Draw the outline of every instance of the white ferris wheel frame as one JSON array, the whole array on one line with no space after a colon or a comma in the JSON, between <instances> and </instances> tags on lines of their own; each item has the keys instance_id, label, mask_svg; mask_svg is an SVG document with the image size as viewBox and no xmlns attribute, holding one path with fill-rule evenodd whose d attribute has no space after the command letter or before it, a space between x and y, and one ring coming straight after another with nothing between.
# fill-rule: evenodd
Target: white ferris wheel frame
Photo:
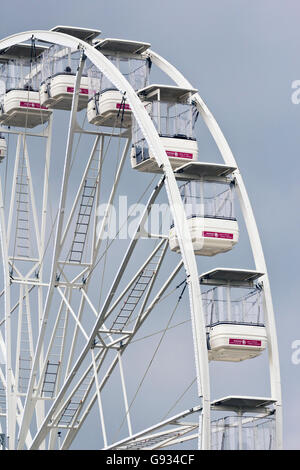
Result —
<instances>
[{"instance_id":1,"label":"white ferris wheel frame","mask_svg":"<svg viewBox=\"0 0 300 470\"><path fill-rule=\"evenodd\" d=\"M90 60L122 93L126 92L126 98L130 105L133 114L159 166L163 168L164 180L187 278L193 329L199 395L202 399L202 412L201 449L210 449L210 411L211 407L209 366L204 318L202 308L201 295L197 265L183 204L171 165L152 121L134 90L116 67L98 50L91 45L79 39L63 33L35 30L16 34L0 41L1 50L32 39L32 38L74 49L79 48ZM220 152L225 164L237 168L233 174L242 211L246 226L257 271L264 273L262 280L264 290L270 376L271 398L275 401L276 417L276 449L282 449L282 411L279 357L274 313L266 265L257 225L244 183L231 150L215 119L198 93L193 95L193 99ZM1 242L5 283L4 287L6 328L6 384L8 391L13 383L10 353L11 344L10 317L11 308L10 299L10 285L8 251L2 189L0 193L0 206ZM180 87L193 88L187 79L172 65L158 54L149 49L145 54ZM81 69L77 74L68 133L68 143L64 171L64 177L69 170L68 166L72 147L72 134L76 123L74 110L80 82ZM58 260L54 251L52 266L52 275L46 300L42 328L47 319L47 307L55 281L55 270ZM45 437L46 425L51 412L41 425L40 430L31 445L32 449L38 448ZM62 229L62 214L64 210L65 189L62 185L56 240ZM20 436L20 449L26 441L26 413L23 418ZM37 361L34 362L31 378L31 387L33 386ZM7 420L8 433L13 431L12 421L8 415ZM30 407L30 392L29 399L25 406L25 413ZM12 399L8 393L8 411ZM88 340L85 350L91 346ZM38 344L37 349L42 347L42 341ZM70 377L75 372L76 368L71 371ZM64 390L60 393L63 397Z\"/></svg>"}]
</instances>

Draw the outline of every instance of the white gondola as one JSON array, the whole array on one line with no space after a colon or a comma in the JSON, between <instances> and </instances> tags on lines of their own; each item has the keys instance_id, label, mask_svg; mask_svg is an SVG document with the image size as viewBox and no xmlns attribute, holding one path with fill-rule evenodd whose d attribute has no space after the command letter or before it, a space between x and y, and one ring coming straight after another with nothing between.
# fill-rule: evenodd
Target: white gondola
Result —
<instances>
[{"instance_id":1,"label":"white gondola","mask_svg":"<svg viewBox=\"0 0 300 470\"><path fill-rule=\"evenodd\" d=\"M143 89L139 90L138 94L145 103L145 107L149 114L155 126L160 137L161 142L169 158L171 165L175 169L188 162L193 162L198 160L198 145L193 131L194 127L196 113L194 107L191 102L191 96L198 90L162 85L150 85ZM163 171L158 167L155 157L149 148L137 122L134 119L133 130L133 142L131 154L131 167L140 171L154 173Z\"/></svg>"},{"instance_id":2,"label":"white gondola","mask_svg":"<svg viewBox=\"0 0 300 470\"><path fill-rule=\"evenodd\" d=\"M187 221L191 236L194 250L197 255L211 256L231 250L235 246L238 241L239 235L239 230L237 221L234 215L234 186L229 176L234 168L222 165L197 162L182 166L176 172L180 178L187 179L180 187L181 194L187 218ZM171 227L169 235L169 244L171 250L179 253L180 249L178 238L174 227Z\"/></svg>"},{"instance_id":3,"label":"white gondola","mask_svg":"<svg viewBox=\"0 0 300 470\"><path fill-rule=\"evenodd\" d=\"M132 123L131 116L131 109L129 104L125 98L102 73L94 67L91 67L88 72L89 78L89 100L87 114L89 123L99 126L130 128ZM133 88L137 90L145 86L148 82L150 62L141 55L151 45L146 43L116 39L106 39L99 42L95 47L107 57L122 73L127 79Z\"/></svg>"},{"instance_id":4,"label":"white gondola","mask_svg":"<svg viewBox=\"0 0 300 470\"><path fill-rule=\"evenodd\" d=\"M211 256L231 250L238 241L239 232L236 220L225 220L223 219L195 217L188 219L188 225L192 240L194 250L197 255ZM179 253L180 248L175 229L172 226L169 236L169 242L171 250Z\"/></svg>"},{"instance_id":5,"label":"white gondola","mask_svg":"<svg viewBox=\"0 0 300 470\"><path fill-rule=\"evenodd\" d=\"M101 93L96 94L89 100L87 114L89 123L99 126L112 127L121 127L126 128L131 127L131 111L130 106L122 97L121 93L113 88L111 89L106 89Z\"/></svg>"},{"instance_id":6,"label":"white gondola","mask_svg":"<svg viewBox=\"0 0 300 470\"><path fill-rule=\"evenodd\" d=\"M222 413L223 417L213 420L211 424L211 448L214 450L274 450L276 447L274 410L273 406L275 401L267 397L229 396L213 401L211 405L212 410Z\"/></svg>"},{"instance_id":7,"label":"white gondola","mask_svg":"<svg viewBox=\"0 0 300 470\"><path fill-rule=\"evenodd\" d=\"M214 286L202 294L207 333L208 355L210 360L237 362L253 358L259 355L266 349L267 341L267 335L264 323L264 318L262 290L253 282L262 275L254 271L219 269L203 274L200 278L202 283Z\"/></svg>"},{"instance_id":8,"label":"white gondola","mask_svg":"<svg viewBox=\"0 0 300 470\"><path fill-rule=\"evenodd\" d=\"M5 157L6 157L7 153L7 145L6 140L0 133L0 164Z\"/></svg>"},{"instance_id":9,"label":"white gondola","mask_svg":"<svg viewBox=\"0 0 300 470\"><path fill-rule=\"evenodd\" d=\"M19 89L12 90L9 90L5 95L2 103L0 115L0 121L2 125L8 126L12 126L29 128L33 128L39 125L46 123L49 119L51 111L45 106L41 105L39 97L39 92Z\"/></svg>"},{"instance_id":10,"label":"white gondola","mask_svg":"<svg viewBox=\"0 0 300 470\"><path fill-rule=\"evenodd\" d=\"M0 121L2 125L30 128L46 123L50 119L51 111L40 102L39 87L41 78L39 58L35 57L34 59L28 57L29 50L28 46L23 45L19 45L11 54L7 54L7 61L1 65L0 76L1 85L0 94ZM19 58L10 58L14 56Z\"/></svg>"},{"instance_id":11,"label":"white gondola","mask_svg":"<svg viewBox=\"0 0 300 470\"><path fill-rule=\"evenodd\" d=\"M65 48L55 45L44 52L41 61L41 68L42 82L40 88L40 99L42 105L53 109L66 110L71 109L75 85L76 72L80 51L73 51L69 48ZM88 79L85 68L82 75L79 91L78 106L78 112L87 107L88 99L89 95L88 90Z\"/></svg>"},{"instance_id":12,"label":"white gondola","mask_svg":"<svg viewBox=\"0 0 300 470\"><path fill-rule=\"evenodd\" d=\"M42 104L50 108L64 110L70 110L71 108L75 84L75 74L60 73L48 79L50 81L42 82L40 90L40 95ZM88 81L86 77L82 77L79 90L78 109L79 111L87 107L88 100Z\"/></svg>"}]
</instances>

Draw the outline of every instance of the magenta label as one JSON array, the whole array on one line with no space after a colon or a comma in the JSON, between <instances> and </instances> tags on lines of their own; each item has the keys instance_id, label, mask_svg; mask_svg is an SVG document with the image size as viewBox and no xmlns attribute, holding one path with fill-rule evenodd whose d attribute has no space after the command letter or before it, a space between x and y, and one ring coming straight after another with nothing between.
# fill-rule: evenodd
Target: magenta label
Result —
<instances>
[{"instance_id":1,"label":"magenta label","mask_svg":"<svg viewBox=\"0 0 300 470\"><path fill-rule=\"evenodd\" d=\"M229 340L229 344L235 345L252 346L261 346L261 341L259 340L251 340L235 338L230 338Z\"/></svg>"},{"instance_id":2,"label":"magenta label","mask_svg":"<svg viewBox=\"0 0 300 470\"><path fill-rule=\"evenodd\" d=\"M215 232L207 231L203 231L203 236L205 237L216 238L229 239L233 239L233 234L231 233Z\"/></svg>"},{"instance_id":3,"label":"magenta label","mask_svg":"<svg viewBox=\"0 0 300 470\"><path fill-rule=\"evenodd\" d=\"M180 152L166 150L166 154L170 157L175 157L182 158L191 159L193 158L193 154L190 153Z\"/></svg>"},{"instance_id":4,"label":"magenta label","mask_svg":"<svg viewBox=\"0 0 300 470\"><path fill-rule=\"evenodd\" d=\"M79 93L81 94L88 95L88 89L84 88L79 88ZM72 93L74 92L74 87L67 87L67 92Z\"/></svg>"},{"instance_id":5,"label":"magenta label","mask_svg":"<svg viewBox=\"0 0 300 470\"><path fill-rule=\"evenodd\" d=\"M39 103L29 102L21 101L20 104L21 107L24 107L36 109L47 109L47 107L43 106L42 107Z\"/></svg>"},{"instance_id":6,"label":"magenta label","mask_svg":"<svg viewBox=\"0 0 300 470\"><path fill-rule=\"evenodd\" d=\"M116 106L117 110L118 109L130 110L131 109L129 104L127 104L117 103Z\"/></svg>"}]
</instances>

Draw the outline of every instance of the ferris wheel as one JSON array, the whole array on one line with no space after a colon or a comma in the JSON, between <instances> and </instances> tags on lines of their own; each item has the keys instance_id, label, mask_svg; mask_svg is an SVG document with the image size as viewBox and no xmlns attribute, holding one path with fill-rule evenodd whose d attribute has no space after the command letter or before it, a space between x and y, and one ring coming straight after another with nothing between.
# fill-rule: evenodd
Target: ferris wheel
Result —
<instances>
[{"instance_id":1,"label":"ferris wheel","mask_svg":"<svg viewBox=\"0 0 300 470\"><path fill-rule=\"evenodd\" d=\"M243 180L231 151L216 121L196 90L179 71L144 42L101 37L100 31L58 25L50 31L31 31L17 34L0 41L0 155L1 163L0 218L3 271L2 275L0 333L0 430L3 449L70 449L74 445L88 448L92 435L97 435L98 449L158 449L188 447L202 449L282 449L282 413L279 359L274 314L268 276L258 230ZM266 355L270 391L268 396L238 395L233 388L230 395L216 397L212 385L211 363L247 366L249 359ZM240 233L235 211L235 194L248 235L255 269L233 268L230 264L231 252L239 242ZM224 163L208 163L198 147L197 128L200 122L208 128ZM189 396L192 389L194 394L190 406L180 409L183 397ZM156 362L158 367L146 394L144 387ZM183 379L185 369L193 370L193 381L187 384ZM219 267L218 258L225 253L228 266ZM152 78L163 75L166 83L156 83Z\"/></svg>"}]
</instances>

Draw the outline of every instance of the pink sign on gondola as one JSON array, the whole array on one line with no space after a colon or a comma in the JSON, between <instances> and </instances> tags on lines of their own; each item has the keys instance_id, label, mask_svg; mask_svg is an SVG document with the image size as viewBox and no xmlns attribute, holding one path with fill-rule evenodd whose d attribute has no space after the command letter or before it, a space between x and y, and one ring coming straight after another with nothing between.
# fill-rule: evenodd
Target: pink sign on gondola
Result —
<instances>
[{"instance_id":1,"label":"pink sign on gondola","mask_svg":"<svg viewBox=\"0 0 300 470\"><path fill-rule=\"evenodd\" d=\"M117 103L116 106L117 110L118 109L130 110L131 109L129 104L127 104Z\"/></svg>"},{"instance_id":2,"label":"pink sign on gondola","mask_svg":"<svg viewBox=\"0 0 300 470\"><path fill-rule=\"evenodd\" d=\"M79 93L82 94L88 95L88 89L86 88L79 88ZM72 93L74 92L74 87L67 87L67 92Z\"/></svg>"},{"instance_id":3,"label":"pink sign on gondola","mask_svg":"<svg viewBox=\"0 0 300 470\"><path fill-rule=\"evenodd\" d=\"M261 346L261 341L259 340L240 339L238 338L230 338L229 340L229 344L235 345L250 346Z\"/></svg>"},{"instance_id":4,"label":"pink sign on gondola","mask_svg":"<svg viewBox=\"0 0 300 470\"><path fill-rule=\"evenodd\" d=\"M233 234L231 233L216 232L208 231L203 231L203 237L217 238L228 239L233 239Z\"/></svg>"},{"instance_id":5,"label":"pink sign on gondola","mask_svg":"<svg viewBox=\"0 0 300 470\"><path fill-rule=\"evenodd\" d=\"M180 152L166 150L166 155L167 153L168 157L175 157L180 158L193 159L193 155L192 153Z\"/></svg>"},{"instance_id":6,"label":"pink sign on gondola","mask_svg":"<svg viewBox=\"0 0 300 470\"><path fill-rule=\"evenodd\" d=\"M30 102L26 101L21 101L20 103L20 107L24 107L36 109L47 109L47 107L39 105L41 104L39 103Z\"/></svg>"}]
</instances>

